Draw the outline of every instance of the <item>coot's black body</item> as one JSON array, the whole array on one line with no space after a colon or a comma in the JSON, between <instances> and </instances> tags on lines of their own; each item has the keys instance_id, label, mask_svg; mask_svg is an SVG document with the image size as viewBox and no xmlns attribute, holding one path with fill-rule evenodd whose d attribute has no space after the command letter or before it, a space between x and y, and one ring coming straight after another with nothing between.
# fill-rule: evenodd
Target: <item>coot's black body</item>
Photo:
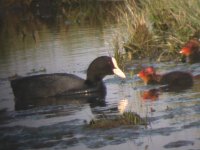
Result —
<instances>
[{"instance_id":1,"label":"coot's black body","mask_svg":"<svg viewBox=\"0 0 200 150\"><path fill-rule=\"evenodd\" d=\"M17 99L29 99L42 98L56 96L70 96L79 94L85 94L93 92L105 92L105 87L103 82L98 82L93 85L89 83L87 83L84 79L80 78L79 77L72 74L62 73L56 73L54 74L46 74L31 76L19 78L11 81L11 85L14 90L13 91L14 94Z\"/></svg>"},{"instance_id":2,"label":"coot's black body","mask_svg":"<svg viewBox=\"0 0 200 150\"><path fill-rule=\"evenodd\" d=\"M30 76L26 77L22 77L12 80L11 81L11 85L15 98L15 100L19 100L21 101L33 99L38 99L50 97L70 96L75 95L82 95L86 96L91 94L92 93L100 93L104 95L105 95L106 91L105 85L104 84L102 80L106 75L110 75L115 74L123 78L125 78L124 74L118 67L115 59L111 57L106 56L102 56L97 58L89 65L87 72L87 76L86 80L83 79L77 76L72 74L62 73L46 74Z\"/></svg>"},{"instance_id":3,"label":"coot's black body","mask_svg":"<svg viewBox=\"0 0 200 150\"><path fill-rule=\"evenodd\" d=\"M160 80L160 84L165 85L167 85L165 89L171 91L177 91L187 89L193 86L193 77L190 73L181 71L172 71L174 72L170 72L165 74L161 76Z\"/></svg>"}]
</instances>

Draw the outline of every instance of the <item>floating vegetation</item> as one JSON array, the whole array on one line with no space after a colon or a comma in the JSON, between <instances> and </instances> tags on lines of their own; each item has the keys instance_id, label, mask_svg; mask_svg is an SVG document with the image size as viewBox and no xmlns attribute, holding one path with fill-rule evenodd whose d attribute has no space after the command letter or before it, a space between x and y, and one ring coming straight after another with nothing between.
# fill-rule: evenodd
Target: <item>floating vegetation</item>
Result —
<instances>
[{"instance_id":1,"label":"floating vegetation","mask_svg":"<svg viewBox=\"0 0 200 150\"><path fill-rule=\"evenodd\" d=\"M124 112L122 115L109 117L105 116L103 118L95 120L93 119L91 120L88 126L91 128L96 128L105 129L114 128L122 126L128 126L143 125L147 125L147 121L139 116L138 114L131 112Z\"/></svg>"}]
</instances>

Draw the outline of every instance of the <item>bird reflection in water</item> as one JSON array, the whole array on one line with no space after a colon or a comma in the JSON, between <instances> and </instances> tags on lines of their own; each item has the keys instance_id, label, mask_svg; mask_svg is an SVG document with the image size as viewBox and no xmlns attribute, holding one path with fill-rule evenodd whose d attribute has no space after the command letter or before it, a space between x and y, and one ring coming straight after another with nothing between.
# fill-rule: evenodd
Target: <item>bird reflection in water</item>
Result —
<instances>
[{"instance_id":1,"label":"bird reflection in water","mask_svg":"<svg viewBox=\"0 0 200 150\"><path fill-rule=\"evenodd\" d=\"M155 101L158 100L160 93L159 89L149 89L151 90L143 91L141 94L142 100L146 101L147 100Z\"/></svg>"},{"instance_id":2,"label":"bird reflection in water","mask_svg":"<svg viewBox=\"0 0 200 150\"><path fill-rule=\"evenodd\" d=\"M120 114L123 114L126 110L128 104L128 100L127 99L123 99L119 101L121 102L118 103L118 110Z\"/></svg>"}]
</instances>

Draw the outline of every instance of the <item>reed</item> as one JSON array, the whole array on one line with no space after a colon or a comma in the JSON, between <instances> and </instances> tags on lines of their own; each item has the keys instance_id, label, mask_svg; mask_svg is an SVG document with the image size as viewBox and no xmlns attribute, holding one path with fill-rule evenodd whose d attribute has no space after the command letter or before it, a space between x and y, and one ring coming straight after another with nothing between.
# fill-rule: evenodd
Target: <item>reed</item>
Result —
<instances>
[{"instance_id":1,"label":"reed","mask_svg":"<svg viewBox=\"0 0 200 150\"><path fill-rule=\"evenodd\" d=\"M124 52L121 53L121 55L128 54L132 56L131 58L139 59L140 58L150 58L160 60L166 59L169 60L174 60L174 58L180 59L178 52L181 46L189 39L193 37L200 38L199 30L200 22L199 18L200 16L200 1L192 0L167 0L169 1L161 0L145 0L141 1L133 0L125 0L125 5L123 8L119 8L121 13L120 24L124 26L123 30L120 35L124 37L120 39L126 39L122 42L123 44ZM116 52L120 50L115 49ZM126 32L126 34L123 33Z\"/></svg>"}]
</instances>

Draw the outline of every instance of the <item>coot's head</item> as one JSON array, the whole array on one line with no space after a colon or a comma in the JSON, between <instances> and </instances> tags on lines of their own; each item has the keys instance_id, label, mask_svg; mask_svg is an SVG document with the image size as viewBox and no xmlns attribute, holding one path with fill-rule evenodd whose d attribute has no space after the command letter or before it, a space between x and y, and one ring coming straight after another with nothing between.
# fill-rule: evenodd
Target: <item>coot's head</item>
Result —
<instances>
[{"instance_id":1,"label":"coot's head","mask_svg":"<svg viewBox=\"0 0 200 150\"><path fill-rule=\"evenodd\" d=\"M156 72L154 68L152 67L148 67L144 69L137 74L138 78L139 77L147 84L151 82L153 82L154 78L154 77L156 74Z\"/></svg>"},{"instance_id":2,"label":"coot's head","mask_svg":"<svg viewBox=\"0 0 200 150\"><path fill-rule=\"evenodd\" d=\"M95 83L101 81L102 81L102 80L106 75L110 75L114 74L122 78L123 78L127 77L125 75L118 66L116 61L115 58L106 56L102 56L100 57L99 57L92 61L92 62L89 66L87 72L87 77L86 81L90 82L91 83Z\"/></svg>"},{"instance_id":3,"label":"coot's head","mask_svg":"<svg viewBox=\"0 0 200 150\"><path fill-rule=\"evenodd\" d=\"M186 56L189 56L196 53L197 52L198 52L200 45L200 41L199 43L198 39L191 39L191 40L187 42L183 48L181 49L180 53Z\"/></svg>"},{"instance_id":4,"label":"coot's head","mask_svg":"<svg viewBox=\"0 0 200 150\"><path fill-rule=\"evenodd\" d=\"M192 55L191 54L191 49L187 47L183 47L180 52L182 54L186 56Z\"/></svg>"}]
</instances>

